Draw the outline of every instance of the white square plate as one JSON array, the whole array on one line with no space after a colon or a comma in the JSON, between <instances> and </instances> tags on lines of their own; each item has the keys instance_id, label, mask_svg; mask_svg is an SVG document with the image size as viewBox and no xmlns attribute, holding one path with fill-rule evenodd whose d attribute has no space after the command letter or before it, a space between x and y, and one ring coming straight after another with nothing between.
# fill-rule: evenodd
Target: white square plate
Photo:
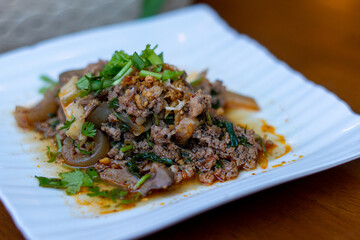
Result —
<instances>
[{"instance_id":1,"label":"white square plate","mask_svg":"<svg viewBox=\"0 0 360 240\"><path fill-rule=\"evenodd\" d=\"M205 5L198 5L151 18L89 30L42 42L33 46L19 49L0 56L1 75L0 82L0 196L19 228L27 238L36 239L125 239L143 236L220 205L270 187L342 164L360 156L360 118L342 101L322 87L314 84L273 56L263 47L249 37L239 34L228 26L212 9ZM195 189L188 192L189 197L174 196L117 213L93 217L77 214L80 210L73 209L74 199L57 190L40 188L33 175L46 175L43 169L37 168L34 159L44 157L44 154L30 151L34 143L21 141L25 134L16 126L12 113L16 105L30 104L40 99L38 91L41 84L37 77L44 72L54 77L65 70L84 67L87 63L110 58L114 50L124 49L128 52L141 50L147 43L159 45L159 50L164 51L166 61L190 70L201 70L208 67L210 79L222 79L228 88L255 97L262 109L258 117L266 119L279 133L284 134L293 151L272 163L292 160L294 155L305 155L301 159L280 168L270 168L268 172L254 175L242 172L236 180Z\"/></svg>"}]
</instances>

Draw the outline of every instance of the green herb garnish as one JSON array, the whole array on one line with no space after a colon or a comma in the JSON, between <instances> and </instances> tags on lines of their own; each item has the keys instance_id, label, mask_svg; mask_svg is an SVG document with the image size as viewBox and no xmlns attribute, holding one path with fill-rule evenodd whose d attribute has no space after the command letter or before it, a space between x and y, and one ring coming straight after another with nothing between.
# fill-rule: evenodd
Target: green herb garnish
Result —
<instances>
[{"instance_id":1,"label":"green herb garnish","mask_svg":"<svg viewBox=\"0 0 360 240\"><path fill-rule=\"evenodd\" d=\"M157 44L153 49L150 48L150 44L147 44L146 47L146 49L142 51L141 57L144 59L146 59L150 64L151 65L161 65L163 64L163 60L156 54L154 50L157 48Z\"/></svg>"},{"instance_id":2,"label":"green herb garnish","mask_svg":"<svg viewBox=\"0 0 360 240\"><path fill-rule=\"evenodd\" d=\"M45 75L41 75L40 78L47 86L42 87L39 91L41 94L46 94L44 93L48 90L50 90L54 89L54 88L58 83L49 77Z\"/></svg>"},{"instance_id":3,"label":"green herb garnish","mask_svg":"<svg viewBox=\"0 0 360 240\"><path fill-rule=\"evenodd\" d=\"M135 186L135 190L136 189L140 188L142 184L145 184L143 183L153 175L147 174L142 177L141 178L137 183Z\"/></svg>"},{"instance_id":4,"label":"green herb garnish","mask_svg":"<svg viewBox=\"0 0 360 240\"><path fill-rule=\"evenodd\" d=\"M57 178L50 178L35 176L35 178L37 178L39 182L39 185L42 187L61 188L65 188L62 184L62 180Z\"/></svg>"},{"instance_id":5,"label":"green herb garnish","mask_svg":"<svg viewBox=\"0 0 360 240\"><path fill-rule=\"evenodd\" d=\"M141 159L145 159L150 161L162 163L168 166L174 165L173 160L166 158L161 158L154 154L155 153L148 152L146 153L141 153L134 155L133 159L137 161L137 160Z\"/></svg>"},{"instance_id":6,"label":"green herb garnish","mask_svg":"<svg viewBox=\"0 0 360 240\"><path fill-rule=\"evenodd\" d=\"M242 135L241 137L240 135L239 142L240 144L244 146L252 146L252 144L250 144L245 136L246 135Z\"/></svg>"},{"instance_id":7,"label":"green herb garnish","mask_svg":"<svg viewBox=\"0 0 360 240\"><path fill-rule=\"evenodd\" d=\"M158 126L159 124L159 118L158 114L154 113L153 116L154 120L154 124Z\"/></svg>"},{"instance_id":8,"label":"green herb garnish","mask_svg":"<svg viewBox=\"0 0 360 240\"><path fill-rule=\"evenodd\" d=\"M131 173L137 177L140 178L139 170L140 170L136 164L135 160L133 159L130 160L125 164L129 171Z\"/></svg>"},{"instance_id":9,"label":"green herb garnish","mask_svg":"<svg viewBox=\"0 0 360 240\"><path fill-rule=\"evenodd\" d=\"M58 152L61 152L62 148L62 144L60 139L60 135L58 134L56 134L56 138L57 142Z\"/></svg>"},{"instance_id":10,"label":"green herb garnish","mask_svg":"<svg viewBox=\"0 0 360 240\"><path fill-rule=\"evenodd\" d=\"M212 108L217 109L220 107L220 100L218 99L217 98L215 103L212 103Z\"/></svg>"},{"instance_id":11,"label":"green herb garnish","mask_svg":"<svg viewBox=\"0 0 360 240\"><path fill-rule=\"evenodd\" d=\"M181 156L185 161L186 162L192 162L194 160L193 156L190 156L190 154L186 152L182 151L180 151Z\"/></svg>"},{"instance_id":12,"label":"green herb garnish","mask_svg":"<svg viewBox=\"0 0 360 240\"><path fill-rule=\"evenodd\" d=\"M117 74L113 79L114 80L116 80L111 84L114 86L120 83L124 77L130 74L133 70L131 67L132 63L132 62L130 59L126 64Z\"/></svg>"},{"instance_id":13,"label":"green herb garnish","mask_svg":"<svg viewBox=\"0 0 360 240\"><path fill-rule=\"evenodd\" d=\"M162 120L168 125L174 125L174 114L172 113L170 114L169 114Z\"/></svg>"},{"instance_id":14,"label":"green herb garnish","mask_svg":"<svg viewBox=\"0 0 360 240\"><path fill-rule=\"evenodd\" d=\"M225 127L228 133L230 138L230 142L228 146L233 147L238 146L239 144L238 140L233 128L233 124L229 122L225 122Z\"/></svg>"},{"instance_id":15,"label":"green herb garnish","mask_svg":"<svg viewBox=\"0 0 360 240\"><path fill-rule=\"evenodd\" d=\"M59 152L53 152L51 151L49 146L47 146L47 150L46 154L49 160L46 162L51 163L55 161L56 161L57 157L57 156Z\"/></svg>"},{"instance_id":16,"label":"green herb garnish","mask_svg":"<svg viewBox=\"0 0 360 240\"><path fill-rule=\"evenodd\" d=\"M86 170L86 174L90 177L92 181L98 181L100 180L100 176L99 175L94 167L91 167Z\"/></svg>"},{"instance_id":17,"label":"green herb garnish","mask_svg":"<svg viewBox=\"0 0 360 240\"><path fill-rule=\"evenodd\" d=\"M82 185L83 186L89 186L87 187L93 186L93 182L89 176L83 172L77 169L74 170L74 171L62 173L59 174L62 180L62 185L67 188L66 189L66 193L69 195L73 195L80 191Z\"/></svg>"},{"instance_id":18,"label":"green herb garnish","mask_svg":"<svg viewBox=\"0 0 360 240\"><path fill-rule=\"evenodd\" d=\"M209 125L213 125L212 119L210 114L208 110L206 113L206 120Z\"/></svg>"},{"instance_id":19,"label":"green herb garnish","mask_svg":"<svg viewBox=\"0 0 360 240\"><path fill-rule=\"evenodd\" d=\"M142 70L145 66L146 64L145 63L135 51L131 58L134 63L135 66L138 70Z\"/></svg>"},{"instance_id":20,"label":"green herb garnish","mask_svg":"<svg viewBox=\"0 0 360 240\"><path fill-rule=\"evenodd\" d=\"M148 145L149 145L152 149L154 145L153 144L150 140L150 131L147 131L146 133L146 137Z\"/></svg>"},{"instance_id":21,"label":"green herb garnish","mask_svg":"<svg viewBox=\"0 0 360 240\"><path fill-rule=\"evenodd\" d=\"M215 168L223 168L223 164L221 160L217 160L215 166Z\"/></svg>"},{"instance_id":22,"label":"green herb garnish","mask_svg":"<svg viewBox=\"0 0 360 240\"><path fill-rule=\"evenodd\" d=\"M127 191L119 190L121 189L116 189L100 191L99 187L95 186L97 187L93 187L89 188L90 193L87 194L87 196L94 197L102 197L111 199L114 203L115 201L116 203L117 199L123 199L128 193Z\"/></svg>"},{"instance_id":23,"label":"green herb garnish","mask_svg":"<svg viewBox=\"0 0 360 240\"><path fill-rule=\"evenodd\" d=\"M60 130L64 129L69 130L70 127L75 120L75 117L72 115L71 114L71 118L68 122L67 119L64 124L64 126L63 126L58 130Z\"/></svg>"},{"instance_id":24,"label":"green herb garnish","mask_svg":"<svg viewBox=\"0 0 360 240\"><path fill-rule=\"evenodd\" d=\"M90 137L94 137L96 134L96 129L93 127L95 127L93 123L89 122L85 122L82 127L81 132L84 136Z\"/></svg>"},{"instance_id":25,"label":"green herb garnish","mask_svg":"<svg viewBox=\"0 0 360 240\"><path fill-rule=\"evenodd\" d=\"M164 70L162 75L162 79L163 81L167 80L171 80L175 81L179 80L180 76L185 72L183 71L176 71Z\"/></svg>"},{"instance_id":26,"label":"green herb garnish","mask_svg":"<svg viewBox=\"0 0 360 240\"><path fill-rule=\"evenodd\" d=\"M195 81L190 82L191 86L195 87L196 86L200 85L202 82L204 78L205 77L200 77L194 80Z\"/></svg>"},{"instance_id":27,"label":"green herb garnish","mask_svg":"<svg viewBox=\"0 0 360 240\"><path fill-rule=\"evenodd\" d=\"M140 76L144 77L148 76L152 76L158 79L159 81L162 77L162 74L160 73L153 72L145 70L141 70L139 74Z\"/></svg>"},{"instance_id":28,"label":"green herb garnish","mask_svg":"<svg viewBox=\"0 0 360 240\"><path fill-rule=\"evenodd\" d=\"M265 157L268 157L267 150L263 140L264 139L259 136L257 136L256 140L259 142L262 147L264 154Z\"/></svg>"},{"instance_id":29,"label":"green herb garnish","mask_svg":"<svg viewBox=\"0 0 360 240\"><path fill-rule=\"evenodd\" d=\"M89 176L83 172L77 169L74 170L69 172L59 173L60 179L56 178L50 178L34 176L38 179L40 186L44 187L61 188L65 188L68 195L73 195L80 191L80 190L82 186L86 186L90 187L93 186L93 182Z\"/></svg>"},{"instance_id":30,"label":"green herb garnish","mask_svg":"<svg viewBox=\"0 0 360 240\"><path fill-rule=\"evenodd\" d=\"M111 108L115 108L119 107L119 103L117 98L114 98L110 101L109 106Z\"/></svg>"},{"instance_id":31,"label":"green herb garnish","mask_svg":"<svg viewBox=\"0 0 360 240\"><path fill-rule=\"evenodd\" d=\"M134 147L132 143L130 143L120 148L121 153L122 152L126 152L134 149Z\"/></svg>"},{"instance_id":32,"label":"green herb garnish","mask_svg":"<svg viewBox=\"0 0 360 240\"><path fill-rule=\"evenodd\" d=\"M77 147L80 152L81 153L85 155L89 155L93 154L93 151L88 151L83 149L82 150L80 146L80 142L79 140L78 145Z\"/></svg>"}]
</instances>

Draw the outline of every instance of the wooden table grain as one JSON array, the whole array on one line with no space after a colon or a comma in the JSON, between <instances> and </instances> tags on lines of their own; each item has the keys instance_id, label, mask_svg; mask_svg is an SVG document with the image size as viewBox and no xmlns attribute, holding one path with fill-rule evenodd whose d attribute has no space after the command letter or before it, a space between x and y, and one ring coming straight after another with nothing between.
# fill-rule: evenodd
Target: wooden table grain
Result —
<instances>
[{"instance_id":1,"label":"wooden table grain","mask_svg":"<svg viewBox=\"0 0 360 240\"><path fill-rule=\"evenodd\" d=\"M311 80L326 87L348 103L355 112L360 113L360 0L246 0L242 1L232 0L205 0L197 2L205 2L212 6L233 28L254 38L269 49L272 53ZM269 189L207 212L150 236L145 239L226 239L360 239L360 161L358 159L342 166ZM23 239L22 235L16 228L4 207L0 205L0 239Z\"/></svg>"}]
</instances>

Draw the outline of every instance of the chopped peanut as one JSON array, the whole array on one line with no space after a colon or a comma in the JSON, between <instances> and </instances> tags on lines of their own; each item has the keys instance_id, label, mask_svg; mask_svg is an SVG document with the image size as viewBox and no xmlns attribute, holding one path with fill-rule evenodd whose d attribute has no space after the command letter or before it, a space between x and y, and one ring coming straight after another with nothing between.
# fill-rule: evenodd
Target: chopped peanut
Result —
<instances>
[{"instance_id":1,"label":"chopped peanut","mask_svg":"<svg viewBox=\"0 0 360 240\"><path fill-rule=\"evenodd\" d=\"M141 95L135 95L134 98L135 98L135 102L138 108L141 110L143 109L142 102L140 96Z\"/></svg>"},{"instance_id":2,"label":"chopped peanut","mask_svg":"<svg viewBox=\"0 0 360 240\"><path fill-rule=\"evenodd\" d=\"M107 157L101 159L100 158L99 163L105 164L109 164L110 163L110 159Z\"/></svg>"},{"instance_id":3,"label":"chopped peanut","mask_svg":"<svg viewBox=\"0 0 360 240\"><path fill-rule=\"evenodd\" d=\"M221 115L221 116L224 115L224 109L223 108L220 108L216 109L216 114Z\"/></svg>"}]
</instances>

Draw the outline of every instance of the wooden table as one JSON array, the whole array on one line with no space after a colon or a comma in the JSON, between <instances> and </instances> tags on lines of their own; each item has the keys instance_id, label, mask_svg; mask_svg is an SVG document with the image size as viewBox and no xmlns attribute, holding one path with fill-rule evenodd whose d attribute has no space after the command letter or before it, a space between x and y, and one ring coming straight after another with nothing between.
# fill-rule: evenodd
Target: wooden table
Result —
<instances>
[{"instance_id":1,"label":"wooden table","mask_svg":"<svg viewBox=\"0 0 360 240\"><path fill-rule=\"evenodd\" d=\"M360 239L360 163L359 159L342 166L311 176L275 187L231 203L210 211L150 236L146 239L287 239ZM326 87L348 103L355 112L360 113L360 44L360 0L250 0L242 1L218 0L201 1L211 5L235 29L256 39L278 57L313 81ZM6 210L0 205L0 239L23 239L21 233L17 230Z\"/></svg>"}]
</instances>

